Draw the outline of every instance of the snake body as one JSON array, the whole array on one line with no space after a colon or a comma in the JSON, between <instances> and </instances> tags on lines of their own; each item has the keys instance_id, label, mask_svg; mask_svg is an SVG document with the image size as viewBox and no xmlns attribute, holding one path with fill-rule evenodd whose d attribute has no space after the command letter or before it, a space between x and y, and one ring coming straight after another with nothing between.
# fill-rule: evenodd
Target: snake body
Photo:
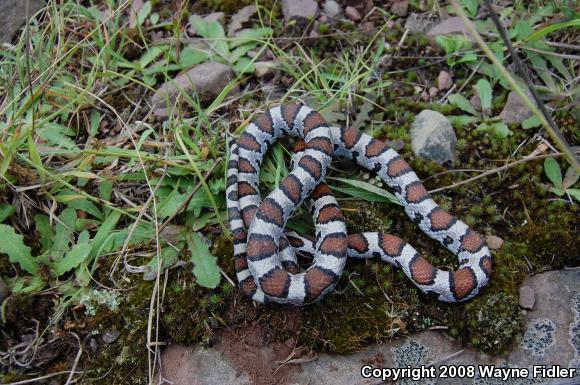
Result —
<instances>
[{"instance_id":1,"label":"snake body","mask_svg":"<svg viewBox=\"0 0 580 385\"><path fill-rule=\"evenodd\" d=\"M242 291L256 302L302 305L318 301L335 286L343 270L347 257L360 258L376 257L400 268L419 289L446 302L466 301L476 295L489 280L492 263L490 253L481 235L445 211L433 201L415 173L397 152L380 141L355 129L329 126L319 113L302 104L285 104L270 109L250 123L237 141L230 146L226 188L229 225L233 234L236 275ZM330 189L324 182L326 171L335 156L351 159L362 167L376 173L394 192L395 196L403 203L406 214L431 238L436 240L457 256L460 267L454 271L438 270L406 242L398 237L380 232L371 232L347 235L345 223L339 206ZM258 188L260 165L269 147L282 136L293 136L301 139L302 145L294 159L294 168L265 199L261 200ZM284 231L285 224L296 208L307 198L311 199L311 211L315 225L315 238ZM314 262L307 270L300 272L295 253L314 256Z\"/></svg>"}]
</instances>

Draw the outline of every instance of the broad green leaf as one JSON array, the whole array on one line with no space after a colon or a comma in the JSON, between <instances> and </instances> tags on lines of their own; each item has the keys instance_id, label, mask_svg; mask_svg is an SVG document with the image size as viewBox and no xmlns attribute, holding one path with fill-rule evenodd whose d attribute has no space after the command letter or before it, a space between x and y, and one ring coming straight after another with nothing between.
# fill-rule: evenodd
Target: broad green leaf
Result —
<instances>
[{"instance_id":1,"label":"broad green leaf","mask_svg":"<svg viewBox=\"0 0 580 385\"><path fill-rule=\"evenodd\" d=\"M550 157L545 159L544 164L544 170L546 174L550 180L553 184L555 188L561 190L563 185L561 169L557 161L554 158Z\"/></svg>"},{"instance_id":2,"label":"broad green leaf","mask_svg":"<svg viewBox=\"0 0 580 385\"><path fill-rule=\"evenodd\" d=\"M72 200L67 203L67 206L75 209L84 211L90 214L96 218L100 220L104 220L103 214L99 208L94 204L85 198L80 199Z\"/></svg>"},{"instance_id":3,"label":"broad green leaf","mask_svg":"<svg viewBox=\"0 0 580 385\"><path fill-rule=\"evenodd\" d=\"M188 194L180 194L175 188L158 206L158 215L162 218L166 218L174 215L186 200L188 198Z\"/></svg>"},{"instance_id":4,"label":"broad green leaf","mask_svg":"<svg viewBox=\"0 0 580 385\"><path fill-rule=\"evenodd\" d=\"M151 11L152 7L152 5L151 1L146 1L143 5L143 6L139 11L137 15L136 22L137 25L140 26L144 23L146 19L149 15Z\"/></svg>"},{"instance_id":5,"label":"broad green leaf","mask_svg":"<svg viewBox=\"0 0 580 385\"><path fill-rule=\"evenodd\" d=\"M477 128L477 130L490 132L498 138L502 139L512 134L512 132L509 128L504 122L500 122L486 123L485 122L480 124Z\"/></svg>"},{"instance_id":6,"label":"broad green leaf","mask_svg":"<svg viewBox=\"0 0 580 385\"><path fill-rule=\"evenodd\" d=\"M476 18L477 14L478 4L477 0L461 0L462 5L464 6L468 14L471 18Z\"/></svg>"},{"instance_id":7,"label":"broad green leaf","mask_svg":"<svg viewBox=\"0 0 580 385\"><path fill-rule=\"evenodd\" d=\"M272 35L273 31L271 28L263 27L265 28L256 28L245 31L236 36L230 43L230 49L249 43L256 43L261 40L265 37Z\"/></svg>"},{"instance_id":8,"label":"broad green leaf","mask_svg":"<svg viewBox=\"0 0 580 385\"><path fill-rule=\"evenodd\" d=\"M72 208L66 208L59 216L60 221L56 223L54 235L52 239L53 246L51 248L51 252L53 260L57 260L64 255L65 252L69 250L69 246L73 239L73 231L75 227L75 222L77 218L76 211Z\"/></svg>"},{"instance_id":9,"label":"broad green leaf","mask_svg":"<svg viewBox=\"0 0 580 385\"><path fill-rule=\"evenodd\" d=\"M91 112L89 120L89 134L93 137L95 137L98 133L100 126L101 115L99 111L95 109Z\"/></svg>"},{"instance_id":10,"label":"broad green leaf","mask_svg":"<svg viewBox=\"0 0 580 385\"><path fill-rule=\"evenodd\" d=\"M471 103L463 96L459 94L453 94L448 97L449 102L453 105L459 108L464 111L469 113L475 116L479 116L478 112L475 109Z\"/></svg>"},{"instance_id":11,"label":"broad green leaf","mask_svg":"<svg viewBox=\"0 0 580 385\"><path fill-rule=\"evenodd\" d=\"M523 121L522 124L522 128L527 129L541 126L541 123L537 116L534 115L529 118Z\"/></svg>"},{"instance_id":12,"label":"broad green leaf","mask_svg":"<svg viewBox=\"0 0 580 385\"><path fill-rule=\"evenodd\" d=\"M180 54L179 58L179 62L182 68L188 68L205 61L209 59L211 55L208 52L201 50L188 46L183 49Z\"/></svg>"},{"instance_id":13,"label":"broad green leaf","mask_svg":"<svg viewBox=\"0 0 580 385\"><path fill-rule=\"evenodd\" d=\"M41 252L45 252L49 250L52 246L52 239L54 235L52 227L50 224L49 217L45 215L41 214L36 214L35 219L36 230L40 236L40 241L43 246Z\"/></svg>"},{"instance_id":14,"label":"broad green leaf","mask_svg":"<svg viewBox=\"0 0 580 385\"><path fill-rule=\"evenodd\" d=\"M90 256L91 261L99 253L104 249L104 244L115 228L121 216L120 212L112 211L107 217L100 227L90 244L92 248Z\"/></svg>"},{"instance_id":15,"label":"broad green leaf","mask_svg":"<svg viewBox=\"0 0 580 385\"><path fill-rule=\"evenodd\" d=\"M0 204L0 223L4 222L4 221L12 215L15 211L15 210L14 206L6 204Z\"/></svg>"},{"instance_id":16,"label":"broad green leaf","mask_svg":"<svg viewBox=\"0 0 580 385\"><path fill-rule=\"evenodd\" d=\"M208 246L205 243L196 232L192 232L186 236L188 246L192 257L190 258L194 265L193 272L196 278L196 282L200 285L212 289L218 286L220 279L220 272L217 263L217 258L210 254Z\"/></svg>"},{"instance_id":17,"label":"broad green leaf","mask_svg":"<svg viewBox=\"0 0 580 385\"><path fill-rule=\"evenodd\" d=\"M41 138L50 144L50 145L62 147L66 149L72 149L76 147L75 141L66 135L73 136L75 132L66 127L57 123L45 123L41 128L37 129L37 132Z\"/></svg>"},{"instance_id":18,"label":"broad green leaf","mask_svg":"<svg viewBox=\"0 0 580 385\"><path fill-rule=\"evenodd\" d=\"M233 65L232 69L233 68L234 72L239 73L252 73L256 70L251 59L246 57L242 57Z\"/></svg>"},{"instance_id":19,"label":"broad green leaf","mask_svg":"<svg viewBox=\"0 0 580 385\"><path fill-rule=\"evenodd\" d=\"M99 185L99 194L100 198L106 201L110 201L112 195L113 183L111 180L103 180Z\"/></svg>"},{"instance_id":20,"label":"broad green leaf","mask_svg":"<svg viewBox=\"0 0 580 385\"><path fill-rule=\"evenodd\" d=\"M346 184L359 190L363 191L377 195L386 199L391 203L402 205L400 201L391 193L383 189L366 182L352 179L340 178L326 178L328 179L335 180ZM335 188L335 186L330 185L330 187Z\"/></svg>"},{"instance_id":21,"label":"broad green leaf","mask_svg":"<svg viewBox=\"0 0 580 385\"><path fill-rule=\"evenodd\" d=\"M571 27L576 27L580 26L580 18L564 22L552 24L540 29L537 31L528 35L526 41L535 41L548 34L559 30L564 28Z\"/></svg>"},{"instance_id":22,"label":"broad green leaf","mask_svg":"<svg viewBox=\"0 0 580 385\"><path fill-rule=\"evenodd\" d=\"M461 115L459 116L449 116L447 117L453 126L466 126L475 123L479 122L481 119L477 117L473 116L465 115Z\"/></svg>"},{"instance_id":23,"label":"broad green leaf","mask_svg":"<svg viewBox=\"0 0 580 385\"><path fill-rule=\"evenodd\" d=\"M569 189L565 191L572 196L577 200L580 201L580 189Z\"/></svg>"},{"instance_id":24,"label":"broad green leaf","mask_svg":"<svg viewBox=\"0 0 580 385\"><path fill-rule=\"evenodd\" d=\"M139 64L142 70L150 64L155 61L158 57L166 52L170 47L166 45L161 45L159 46L151 46L144 52L139 60Z\"/></svg>"},{"instance_id":25,"label":"broad green leaf","mask_svg":"<svg viewBox=\"0 0 580 385\"><path fill-rule=\"evenodd\" d=\"M38 272L38 264L31 254L31 249L24 244L22 235L16 233L11 226L0 224L0 253L8 255L10 262L19 264L22 269L31 274L34 275Z\"/></svg>"},{"instance_id":26,"label":"broad green leaf","mask_svg":"<svg viewBox=\"0 0 580 385\"><path fill-rule=\"evenodd\" d=\"M77 267L86 260L89 255L91 251L91 245L84 243L79 243L72 248L61 260L56 262L53 267L58 276L60 276L69 271Z\"/></svg>"},{"instance_id":27,"label":"broad green leaf","mask_svg":"<svg viewBox=\"0 0 580 385\"><path fill-rule=\"evenodd\" d=\"M492 89L490 83L485 79L480 79L475 86L477 90L479 97L481 101L482 110L487 113L491 110L492 102Z\"/></svg>"},{"instance_id":28,"label":"broad green leaf","mask_svg":"<svg viewBox=\"0 0 580 385\"><path fill-rule=\"evenodd\" d=\"M576 168L572 166L570 167L569 167L565 174L562 186L562 189L566 190L573 186L578 180L580 174Z\"/></svg>"}]
</instances>

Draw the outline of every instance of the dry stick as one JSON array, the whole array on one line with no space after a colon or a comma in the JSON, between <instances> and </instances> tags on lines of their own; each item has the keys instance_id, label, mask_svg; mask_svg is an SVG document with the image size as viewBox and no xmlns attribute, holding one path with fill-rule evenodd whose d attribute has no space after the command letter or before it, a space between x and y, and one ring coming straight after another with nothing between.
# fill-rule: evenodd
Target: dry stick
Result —
<instances>
[{"instance_id":1,"label":"dry stick","mask_svg":"<svg viewBox=\"0 0 580 385\"><path fill-rule=\"evenodd\" d=\"M548 133L555 141L573 166L575 168L580 170L580 161L568 144L547 113L543 104L538 98L538 106L536 106L528 96L519 86L511 74L494 54L478 32L461 7L456 0L449 0L463 22L466 28L477 43L489 59L506 79L525 105L527 106L540 121ZM533 86L529 88L533 95L538 95ZM508 40L508 49L514 50ZM513 54L515 62L521 64ZM491 15L495 14L492 9ZM506 32L500 28L500 31ZM518 66L518 70L522 72Z\"/></svg>"},{"instance_id":2,"label":"dry stick","mask_svg":"<svg viewBox=\"0 0 580 385\"><path fill-rule=\"evenodd\" d=\"M429 191L429 193L434 193L453 188L457 187L461 185L469 183L492 174L497 173L502 171L513 167L519 164L534 160L536 160L551 157L558 157L564 155L563 153L553 153L551 154L545 154L533 157L528 157L512 162L500 167L485 171L478 175L462 181L454 183L450 185L443 187L435 189Z\"/></svg>"},{"instance_id":3,"label":"dry stick","mask_svg":"<svg viewBox=\"0 0 580 385\"><path fill-rule=\"evenodd\" d=\"M49 374L43 376L20 381L3 384L4 385L21 385L40 382L39 381L54 377L56 376L63 375L70 373L70 371L60 371L62 372L58 372ZM79 371L78 371L74 373L84 373Z\"/></svg>"}]
</instances>

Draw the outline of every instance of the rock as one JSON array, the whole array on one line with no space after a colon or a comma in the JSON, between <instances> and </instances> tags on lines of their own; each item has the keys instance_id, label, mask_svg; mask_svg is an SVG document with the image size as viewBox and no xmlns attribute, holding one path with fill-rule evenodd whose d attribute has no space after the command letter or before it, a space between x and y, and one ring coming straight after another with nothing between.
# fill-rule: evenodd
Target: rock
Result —
<instances>
[{"instance_id":1,"label":"rock","mask_svg":"<svg viewBox=\"0 0 580 385\"><path fill-rule=\"evenodd\" d=\"M432 160L441 164L450 161L456 160L455 147L457 139L454 131L448 119L438 112L430 110L423 110L417 116L411 126L410 135L411 133L411 144L413 152L415 155L425 159Z\"/></svg>"},{"instance_id":2,"label":"rock","mask_svg":"<svg viewBox=\"0 0 580 385\"><path fill-rule=\"evenodd\" d=\"M505 106L499 115L506 124L518 124L531 117L533 114L514 91L509 93ZM531 98L531 94L528 92L525 93Z\"/></svg>"},{"instance_id":3,"label":"rock","mask_svg":"<svg viewBox=\"0 0 580 385\"><path fill-rule=\"evenodd\" d=\"M8 287L3 280L1 276L0 277L0 305L4 300L4 299L8 297L10 295L10 291Z\"/></svg>"},{"instance_id":4,"label":"rock","mask_svg":"<svg viewBox=\"0 0 580 385\"><path fill-rule=\"evenodd\" d=\"M304 18L308 19L317 17L318 11L318 5L316 1L312 0L282 0L282 9L285 21L287 22L294 18Z\"/></svg>"},{"instance_id":5,"label":"rock","mask_svg":"<svg viewBox=\"0 0 580 385\"><path fill-rule=\"evenodd\" d=\"M345 15L351 20L355 22L362 20L362 16L361 15L357 9L351 6L347 6L345 9Z\"/></svg>"},{"instance_id":6,"label":"rock","mask_svg":"<svg viewBox=\"0 0 580 385\"><path fill-rule=\"evenodd\" d=\"M535 300L535 294L533 288L529 286L525 285L519 288L519 304L523 309L532 310L534 306Z\"/></svg>"},{"instance_id":7,"label":"rock","mask_svg":"<svg viewBox=\"0 0 580 385\"><path fill-rule=\"evenodd\" d=\"M403 0L401 1L395 1L391 6L391 12L395 15L402 17L407 16L408 12L408 0Z\"/></svg>"},{"instance_id":8,"label":"rock","mask_svg":"<svg viewBox=\"0 0 580 385\"><path fill-rule=\"evenodd\" d=\"M429 93L427 91L423 90L421 93L421 98L426 102L428 102L430 99Z\"/></svg>"},{"instance_id":9,"label":"rock","mask_svg":"<svg viewBox=\"0 0 580 385\"><path fill-rule=\"evenodd\" d=\"M114 330L110 330L103 333L102 338L103 342L107 344L111 344L115 342L119 337L121 333L117 330L113 329Z\"/></svg>"},{"instance_id":10,"label":"rock","mask_svg":"<svg viewBox=\"0 0 580 385\"><path fill-rule=\"evenodd\" d=\"M188 94L192 92L196 92L199 99L204 103L211 101L216 97L235 76L231 68L228 66L218 62L207 62L196 66L160 86L151 99L151 103L154 109L155 114L160 117L168 117L173 103L180 92ZM237 86L231 93L233 94L238 92Z\"/></svg>"},{"instance_id":11,"label":"rock","mask_svg":"<svg viewBox=\"0 0 580 385\"><path fill-rule=\"evenodd\" d=\"M453 84L453 80L451 76L448 72L444 71L441 71L438 76L437 83L437 88L440 90L446 90L451 88Z\"/></svg>"},{"instance_id":12,"label":"rock","mask_svg":"<svg viewBox=\"0 0 580 385\"><path fill-rule=\"evenodd\" d=\"M486 242L489 248L493 250L496 250L501 248L504 242L505 241L501 238L497 236L493 235L489 235L486 239Z\"/></svg>"},{"instance_id":13,"label":"rock","mask_svg":"<svg viewBox=\"0 0 580 385\"><path fill-rule=\"evenodd\" d=\"M248 22L253 15L258 11L255 5L248 5L239 10L237 13L232 16L230 21L228 25L228 36L234 36L236 32L242 28L244 23Z\"/></svg>"},{"instance_id":14,"label":"rock","mask_svg":"<svg viewBox=\"0 0 580 385\"><path fill-rule=\"evenodd\" d=\"M260 78L270 76L274 74L276 69L277 69L277 65L276 62L272 61L262 61L260 62L256 62L254 63L255 71L255 75Z\"/></svg>"},{"instance_id":15,"label":"rock","mask_svg":"<svg viewBox=\"0 0 580 385\"><path fill-rule=\"evenodd\" d=\"M434 98L439 93L439 89L436 87L430 87L428 93L430 98Z\"/></svg>"},{"instance_id":16,"label":"rock","mask_svg":"<svg viewBox=\"0 0 580 385\"><path fill-rule=\"evenodd\" d=\"M327 0L324 5L324 8L323 8L325 15L331 18L336 18L340 17L342 12L340 6L336 1L332 0Z\"/></svg>"},{"instance_id":17,"label":"rock","mask_svg":"<svg viewBox=\"0 0 580 385\"><path fill-rule=\"evenodd\" d=\"M403 27L413 33L420 34L426 34L430 30L434 23L428 16L428 14L421 14L411 13L407 18Z\"/></svg>"},{"instance_id":18,"label":"rock","mask_svg":"<svg viewBox=\"0 0 580 385\"><path fill-rule=\"evenodd\" d=\"M427 35L432 37L440 35L450 34L457 33L462 33L469 37L469 33L460 17L451 17L447 19L442 21L438 24L431 28Z\"/></svg>"},{"instance_id":19,"label":"rock","mask_svg":"<svg viewBox=\"0 0 580 385\"><path fill-rule=\"evenodd\" d=\"M367 22L361 23L359 27L361 31L361 32L367 35L371 35L374 33L376 26L375 28L375 23L371 21L369 21ZM385 49L387 49L387 42L385 45Z\"/></svg>"},{"instance_id":20,"label":"rock","mask_svg":"<svg viewBox=\"0 0 580 385\"><path fill-rule=\"evenodd\" d=\"M0 0L0 43L10 43L13 36L20 27L27 22L27 15L29 18L46 5L43 0L30 0L26 1L18 0ZM27 6L28 8L28 16L27 13Z\"/></svg>"},{"instance_id":21,"label":"rock","mask_svg":"<svg viewBox=\"0 0 580 385\"><path fill-rule=\"evenodd\" d=\"M478 94L474 94L470 99L470 102L471 104L476 110L481 112L482 109L481 100Z\"/></svg>"}]
</instances>

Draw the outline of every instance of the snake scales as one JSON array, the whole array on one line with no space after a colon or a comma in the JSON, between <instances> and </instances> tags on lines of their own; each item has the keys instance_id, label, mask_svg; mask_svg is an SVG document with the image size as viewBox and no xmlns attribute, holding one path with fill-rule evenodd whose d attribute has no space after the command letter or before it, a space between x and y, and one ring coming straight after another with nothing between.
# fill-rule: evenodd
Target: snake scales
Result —
<instances>
[{"instance_id":1,"label":"snake scales","mask_svg":"<svg viewBox=\"0 0 580 385\"><path fill-rule=\"evenodd\" d=\"M422 292L433 294L441 301L458 302L470 299L488 282L492 265L490 253L482 237L461 221L448 214L433 201L413 170L398 153L381 142L353 128L330 127L319 113L306 106L298 104L286 104L272 108L249 124L237 142L231 145L227 174L227 203L230 229L233 233L236 274L242 291L257 302L302 305L318 301L333 288L342 273L347 257L362 258L377 257L400 268ZM404 205L406 214L431 238L436 240L457 256L460 268L452 272L435 268L410 245L398 237L380 232L347 235L345 223L340 209L330 189L323 181L333 156L351 159L363 168L373 171L393 190L395 195ZM288 135L303 139L302 145L294 159L294 168L262 202L258 189L260 165L269 147L279 138ZM312 199L311 210L315 225L315 238L305 237L292 232L284 233L286 222L294 211L306 198ZM305 272L300 272L296 257L296 253L314 256L314 262Z\"/></svg>"}]
</instances>

